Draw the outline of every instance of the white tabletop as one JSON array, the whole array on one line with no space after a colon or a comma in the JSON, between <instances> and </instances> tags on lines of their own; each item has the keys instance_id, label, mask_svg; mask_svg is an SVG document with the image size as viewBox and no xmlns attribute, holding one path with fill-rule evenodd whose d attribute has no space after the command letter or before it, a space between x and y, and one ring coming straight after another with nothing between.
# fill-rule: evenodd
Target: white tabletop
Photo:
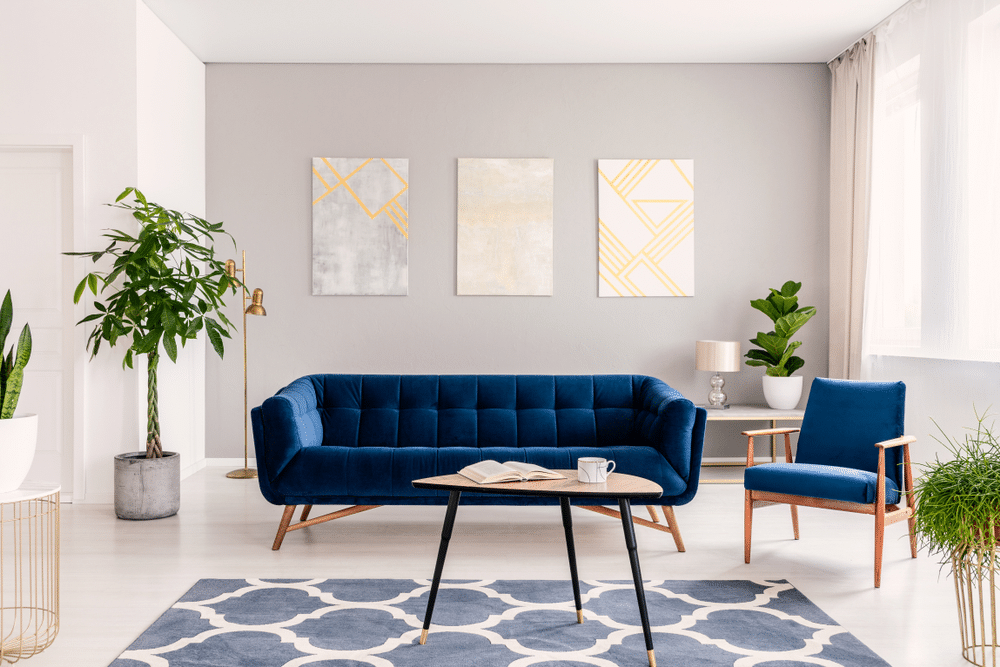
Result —
<instances>
[{"instance_id":1,"label":"white tabletop","mask_svg":"<svg viewBox=\"0 0 1000 667\"><path fill-rule=\"evenodd\" d=\"M46 484L25 482L22 486L15 490L10 492L0 494L0 504L18 502L36 499L51 495L61 490L61 486L56 484Z\"/></svg>"},{"instance_id":2,"label":"white tabletop","mask_svg":"<svg viewBox=\"0 0 1000 667\"><path fill-rule=\"evenodd\" d=\"M707 409L707 420L764 420L768 421L791 420L802 420L805 411L802 409L780 410L771 409L765 405L741 405L731 404L728 409ZM700 407L706 407L703 403Z\"/></svg>"}]
</instances>

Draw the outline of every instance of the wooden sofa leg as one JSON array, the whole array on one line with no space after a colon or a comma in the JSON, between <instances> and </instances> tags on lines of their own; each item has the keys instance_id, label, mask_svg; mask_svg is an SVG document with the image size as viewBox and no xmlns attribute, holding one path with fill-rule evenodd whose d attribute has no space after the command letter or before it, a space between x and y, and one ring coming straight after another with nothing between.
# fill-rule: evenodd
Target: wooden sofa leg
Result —
<instances>
[{"instance_id":1,"label":"wooden sofa leg","mask_svg":"<svg viewBox=\"0 0 1000 667\"><path fill-rule=\"evenodd\" d=\"M304 505L300 518L300 521L306 521L313 506L311 505Z\"/></svg>"},{"instance_id":2,"label":"wooden sofa leg","mask_svg":"<svg viewBox=\"0 0 1000 667\"><path fill-rule=\"evenodd\" d=\"M652 528L671 534L679 552L684 552L685 548L676 521L672 507L668 506L662 506L666 521L666 525L653 522L633 515L632 520L634 524ZM621 515L619 511L602 506L589 506L579 505L579 509L585 509L600 514L621 520Z\"/></svg>"},{"instance_id":3,"label":"wooden sofa leg","mask_svg":"<svg viewBox=\"0 0 1000 667\"><path fill-rule=\"evenodd\" d=\"M797 505L790 505L791 514L793 529L794 539L799 540L800 538Z\"/></svg>"},{"instance_id":4,"label":"wooden sofa leg","mask_svg":"<svg viewBox=\"0 0 1000 667\"><path fill-rule=\"evenodd\" d=\"M750 490L745 490L745 497L744 520L744 555L745 563L750 564L752 526L753 504Z\"/></svg>"},{"instance_id":5,"label":"wooden sofa leg","mask_svg":"<svg viewBox=\"0 0 1000 667\"><path fill-rule=\"evenodd\" d=\"M311 519L306 519L313 505L304 506L301 520L294 524L290 524L296 505L290 505L285 508L276 538L272 550L279 550L286 533L292 531L348 516L379 507L378 505L355 505Z\"/></svg>"},{"instance_id":6,"label":"wooden sofa leg","mask_svg":"<svg viewBox=\"0 0 1000 667\"><path fill-rule=\"evenodd\" d=\"M280 549L283 540L293 516L296 506L294 505L287 505L284 510L277 534L271 549L276 551Z\"/></svg>"},{"instance_id":7,"label":"wooden sofa leg","mask_svg":"<svg viewBox=\"0 0 1000 667\"><path fill-rule=\"evenodd\" d=\"M647 510L650 515L651 520L655 523L659 523L659 517L655 506L651 505L647 505Z\"/></svg>"}]
</instances>

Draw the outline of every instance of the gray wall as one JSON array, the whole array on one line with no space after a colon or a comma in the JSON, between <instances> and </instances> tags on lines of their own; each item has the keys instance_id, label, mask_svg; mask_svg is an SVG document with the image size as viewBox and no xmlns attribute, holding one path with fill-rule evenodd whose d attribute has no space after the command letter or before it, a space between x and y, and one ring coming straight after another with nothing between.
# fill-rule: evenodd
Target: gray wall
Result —
<instances>
[{"instance_id":1,"label":"gray wall","mask_svg":"<svg viewBox=\"0 0 1000 667\"><path fill-rule=\"evenodd\" d=\"M249 318L251 408L292 380L308 373L641 373L659 377L697 402L704 402L710 374L694 370L694 340L725 339L746 341L769 322L747 303L788 279L803 281L802 301L820 312L802 331L805 383L827 371L829 72L823 65L265 65L217 64L207 67L207 215L225 222L248 257L248 285L265 289L266 318ZM696 224L696 295L689 298L597 298L597 160L601 158L691 158L695 160ZM456 297L456 173L458 157L547 157L555 160L554 225L554 294L550 297ZM311 161L312 157L404 157L409 159L409 297L311 297ZM242 456L240 333L235 334L224 362L210 355L207 372L207 457ZM705 456L739 456L745 445L737 432L747 424L711 424ZM731 402L762 403L760 369L747 368L726 378Z\"/></svg>"}]
</instances>

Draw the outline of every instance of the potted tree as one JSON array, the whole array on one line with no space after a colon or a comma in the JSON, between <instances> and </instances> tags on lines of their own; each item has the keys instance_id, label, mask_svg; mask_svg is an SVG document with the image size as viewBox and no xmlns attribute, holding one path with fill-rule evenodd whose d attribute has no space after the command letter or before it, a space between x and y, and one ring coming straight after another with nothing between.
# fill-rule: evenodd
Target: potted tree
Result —
<instances>
[{"instance_id":1,"label":"potted tree","mask_svg":"<svg viewBox=\"0 0 1000 667\"><path fill-rule=\"evenodd\" d=\"M774 328L769 333L759 332L750 342L760 349L750 349L745 355L748 359L745 363L750 366L766 367L766 373L763 379L763 388L767 404L774 409L794 409L797 405L802 393L802 377L791 375L804 365L804 360L793 354L801 345L801 341L791 341L792 336L815 315L816 309L811 306L799 307L797 294L801 286L800 282L788 281L778 290L770 287L770 294L765 298L750 301L752 307L762 312L772 320Z\"/></svg>"},{"instance_id":2,"label":"potted tree","mask_svg":"<svg viewBox=\"0 0 1000 667\"><path fill-rule=\"evenodd\" d=\"M997 547L1000 536L1000 443L991 424L985 423L990 416L977 416L977 425L967 430L963 441L950 438L942 429L943 439L938 439L950 453L951 459L942 462L938 456L932 463L918 464L924 471L915 484L915 528L922 547L942 558L942 563L950 563L955 580L964 658L978 665L996 665L996 630L997 586L1000 582Z\"/></svg>"},{"instance_id":3,"label":"potted tree","mask_svg":"<svg viewBox=\"0 0 1000 667\"><path fill-rule=\"evenodd\" d=\"M158 412L157 371L163 351L170 360L176 363L178 348L204 331L217 355L224 356L224 339L234 327L221 310L226 291L234 293L243 284L226 274L224 264L216 258L213 243L215 235L232 236L223 230L222 223L214 223L149 202L141 191L129 186L110 206L127 210L139 224L138 235L111 229L103 235L111 241L104 250L66 254L88 256L96 263L106 256L115 258L109 272L89 272L76 287L73 301L78 304L86 288L108 298L94 301L95 312L85 317L78 324L94 322L86 347L95 357L104 341L111 348L121 341L127 341L122 367L132 368L136 355L145 355L147 378L147 434L145 451L115 456L115 512L122 519L153 519L174 515L179 509L179 454L162 450ZM132 194L132 203L123 201Z\"/></svg>"},{"instance_id":4,"label":"potted tree","mask_svg":"<svg viewBox=\"0 0 1000 667\"><path fill-rule=\"evenodd\" d=\"M5 357L3 352L13 319L12 293L8 290L0 308L0 462L0 493L10 492L18 488L27 475L33 459L36 445L38 418L37 414L15 415L23 381L23 374L30 357L32 344L30 328L27 324L23 327L16 346L12 345Z\"/></svg>"}]
</instances>

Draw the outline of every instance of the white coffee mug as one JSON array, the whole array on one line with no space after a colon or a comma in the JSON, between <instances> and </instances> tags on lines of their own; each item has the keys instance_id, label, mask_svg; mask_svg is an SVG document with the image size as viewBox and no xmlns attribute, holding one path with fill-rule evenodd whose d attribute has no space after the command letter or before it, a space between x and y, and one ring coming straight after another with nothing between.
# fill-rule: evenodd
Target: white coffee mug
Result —
<instances>
[{"instance_id":1,"label":"white coffee mug","mask_svg":"<svg viewBox=\"0 0 1000 667\"><path fill-rule=\"evenodd\" d=\"M615 462L603 458L595 457L583 457L578 459L578 481L586 483L605 483L609 474L615 469Z\"/></svg>"}]
</instances>

